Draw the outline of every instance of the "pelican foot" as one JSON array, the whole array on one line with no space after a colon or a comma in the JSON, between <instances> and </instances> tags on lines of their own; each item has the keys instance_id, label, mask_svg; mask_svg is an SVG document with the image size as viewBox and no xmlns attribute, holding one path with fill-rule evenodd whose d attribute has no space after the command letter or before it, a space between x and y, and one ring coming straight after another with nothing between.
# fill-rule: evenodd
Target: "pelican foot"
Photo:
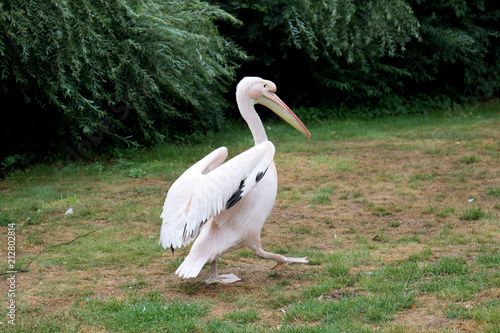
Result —
<instances>
[{"instance_id":1,"label":"pelican foot","mask_svg":"<svg viewBox=\"0 0 500 333\"><path fill-rule=\"evenodd\" d=\"M229 274L225 275L222 275L212 276L205 281L207 284L220 283L224 284L228 284L242 280L234 274Z\"/></svg>"},{"instance_id":2,"label":"pelican foot","mask_svg":"<svg viewBox=\"0 0 500 333\"><path fill-rule=\"evenodd\" d=\"M288 264L289 263L309 263L307 255L306 257L300 258L288 258L289 260Z\"/></svg>"},{"instance_id":3,"label":"pelican foot","mask_svg":"<svg viewBox=\"0 0 500 333\"><path fill-rule=\"evenodd\" d=\"M282 267L282 266L294 263L308 263L310 262L306 259L309 257L306 257L302 258L286 258L286 260L284 261L277 262L277 264L273 267L270 269L273 270Z\"/></svg>"}]
</instances>

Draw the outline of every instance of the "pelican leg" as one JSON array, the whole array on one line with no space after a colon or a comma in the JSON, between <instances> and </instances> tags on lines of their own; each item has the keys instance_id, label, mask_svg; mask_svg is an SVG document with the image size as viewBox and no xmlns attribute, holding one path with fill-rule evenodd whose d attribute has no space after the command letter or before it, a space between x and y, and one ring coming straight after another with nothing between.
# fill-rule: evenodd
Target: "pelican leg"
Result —
<instances>
[{"instance_id":1,"label":"pelican leg","mask_svg":"<svg viewBox=\"0 0 500 333\"><path fill-rule=\"evenodd\" d=\"M254 250L255 254L261 258L273 260L277 262L277 264L273 267L270 269L275 269L283 266L287 264L298 263L307 263L310 261L306 260L309 257L297 258L287 257L277 254L267 252L263 250L259 247L258 249Z\"/></svg>"},{"instance_id":2,"label":"pelican leg","mask_svg":"<svg viewBox=\"0 0 500 333\"><path fill-rule=\"evenodd\" d=\"M234 274L218 275L217 264L216 258L215 260L211 262L211 275L205 282L208 284L217 283L228 284L242 280Z\"/></svg>"}]
</instances>

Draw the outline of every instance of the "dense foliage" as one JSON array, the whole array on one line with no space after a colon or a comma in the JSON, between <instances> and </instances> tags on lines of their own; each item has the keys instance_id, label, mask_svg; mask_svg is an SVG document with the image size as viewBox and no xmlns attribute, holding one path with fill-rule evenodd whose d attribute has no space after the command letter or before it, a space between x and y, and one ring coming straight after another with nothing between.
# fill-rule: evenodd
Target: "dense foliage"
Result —
<instances>
[{"instance_id":1,"label":"dense foliage","mask_svg":"<svg viewBox=\"0 0 500 333\"><path fill-rule=\"evenodd\" d=\"M3 107L0 129L1 148L0 160L5 166L30 157L26 151L57 151L78 158L87 156L98 147L115 146L117 142L153 144L167 138L182 138L222 125L227 104L234 105L234 90L237 79L247 75L255 75L274 80L278 86L280 95L306 118L393 115L424 111L433 107L447 107L458 101L485 100L499 94L500 84L500 3L482 0L429 1L425 0L290 0L211 0L211 4L194 0L164 1L125 0L101 1L81 0L27 1L13 0L0 3L0 93L5 105L15 103L15 107Z\"/></svg>"},{"instance_id":2,"label":"dense foliage","mask_svg":"<svg viewBox=\"0 0 500 333\"><path fill-rule=\"evenodd\" d=\"M299 0L288 1L272 0L258 0L251 3L241 0L214 1L243 21L244 25L235 29L229 27L225 32L253 56L254 61L245 65L241 72L262 72L281 81L279 86L290 93L296 104L303 105L329 107L347 105L352 109L366 103L379 104L379 100L414 96L421 94L436 96L443 94L454 99L472 96L481 99L490 98L499 91L500 47L500 6L497 2L456 0L444 1L327 0L323 1Z\"/></svg>"},{"instance_id":3,"label":"dense foliage","mask_svg":"<svg viewBox=\"0 0 500 333\"><path fill-rule=\"evenodd\" d=\"M485 100L492 97L500 92L500 3L496 1L476 0L430 1L418 0L413 3L415 14L421 25L422 42L413 41L405 55L403 66L411 70L411 80L412 88L425 93L432 91L438 91L449 95L458 94L465 98L472 96L480 100Z\"/></svg>"},{"instance_id":4,"label":"dense foliage","mask_svg":"<svg viewBox=\"0 0 500 333\"><path fill-rule=\"evenodd\" d=\"M213 19L237 22L232 16L215 7L199 1L136 1L132 0L92 1L88 0L14 1L0 4L0 64L2 96L16 106L2 108L2 139L11 141L12 145L2 145L2 154L12 154L11 146L15 146L16 138L21 139L25 146L36 145L48 137L58 149L60 138L70 143L68 149L82 157L87 155L103 142L104 137L148 144L156 142L166 136L192 131L202 121L210 127L217 127L222 120L225 101L222 95L234 74L234 60L241 60L243 54L233 45L218 34Z\"/></svg>"}]
</instances>

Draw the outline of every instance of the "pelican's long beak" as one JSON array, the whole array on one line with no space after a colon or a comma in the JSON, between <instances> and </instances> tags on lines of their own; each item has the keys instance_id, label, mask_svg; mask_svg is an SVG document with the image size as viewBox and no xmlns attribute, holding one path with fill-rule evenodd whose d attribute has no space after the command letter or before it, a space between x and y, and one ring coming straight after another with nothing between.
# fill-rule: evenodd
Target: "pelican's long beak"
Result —
<instances>
[{"instance_id":1,"label":"pelican's long beak","mask_svg":"<svg viewBox=\"0 0 500 333\"><path fill-rule=\"evenodd\" d=\"M311 135L307 129L304 125L300 120L282 100L274 93L269 91L265 91L263 95L255 100L255 103L261 104L269 108L296 129L305 135L310 139Z\"/></svg>"}]
</instances>

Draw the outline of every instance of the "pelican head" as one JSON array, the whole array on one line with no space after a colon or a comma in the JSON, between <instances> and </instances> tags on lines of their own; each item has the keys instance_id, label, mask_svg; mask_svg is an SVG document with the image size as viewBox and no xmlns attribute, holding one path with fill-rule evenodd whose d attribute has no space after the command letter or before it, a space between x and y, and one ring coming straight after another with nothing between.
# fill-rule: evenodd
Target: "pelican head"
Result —
<instances>
[{"instance_id":1,"label":"pelican head","mask_svg":"<svg viewBox=\"0 0 500 333\"><path fill-rule=\"evenodd\" d=\"M250 98L251 105L259 104L263 105L270 109L296 129L305 135L310 139L311 135L307 129L297 116L290 109L276 94L276 85L271 81L256 77L244 77L239 83L237 87L236 94L238 100L245 98Z\"/></svg>"}]
</instances>

